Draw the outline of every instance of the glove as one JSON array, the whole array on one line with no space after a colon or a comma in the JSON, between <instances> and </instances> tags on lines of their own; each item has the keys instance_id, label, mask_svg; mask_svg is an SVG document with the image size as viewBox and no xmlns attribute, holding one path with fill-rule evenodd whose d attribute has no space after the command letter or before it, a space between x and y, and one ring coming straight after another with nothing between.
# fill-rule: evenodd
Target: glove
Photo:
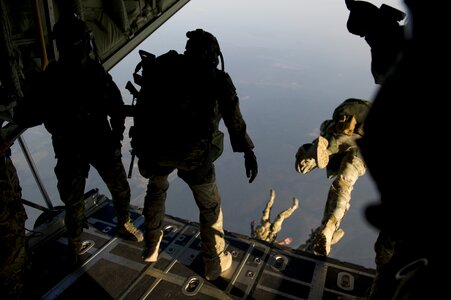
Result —
<instances>
[{"instance_id":1,"label":"glove","mask_svg":"<svg viewBox=\"0 0 451 300\"><path fill-rule=\"evenodd\" d=\"M9 156L9 153L11 144L6 142L4 142L0 140L0 157L3 156Z\"/></svg>"},{"instance_id":2,"label":"glove","mask_svg":"<svg viewBox=\"0 0 451 300\"><path fill-rule=\"evenodd\" d=\"M297 166L297 171L300 173L305 174L309 172L317 167L315 160L316 159L310 158L306 158L302 160L301 160L299 164Z\"/></svg>"},{"instance_id":3,"label":"glove","mask_svg":"<svg viewBox=\"0 0 451 300\"><path fill-rule=\"evenodd\" d=\"M120 147L116 147L114 151L114 156L117 157L122 157L121 147L120 149Z\"/></svg>"},{"instance_id":4,"label":"glove","mask_svg":"<svg viewBox=\"0 0 451 300\"><path fill-rule=\"evenodd\" d=\"M316 165L315 160L311 157L309 157L309 152L310 148L314 145L311 143L306 143L299 147L299 148L295 156L296 160L295 161L295 168L298 173L300 173L304 174L312 170Z\"/></svg>"},{"instance_id":5,"label":"glove","mask_svg":"<svg viewBox=\"0 0 451 300\"><path fill-rule=\"evenodd\" d=\"M300 173L305 174L317 167L321 169L326 167L329 162L329 154L327 149L328 145L328 140L321 136L320 136L311 143L303 144L298 150L296 154L296 158L295 167L296 171Z\"/></svg>"},{"instance_id":6,"label":"glove","mask_svg":"<svg viewBox=\"0 0 451 300\"><path fill-rule=\"evenodd\" d=\"M245 163L246 175L248 179L249 177L249 183L252 183L256 177L258 172L258 167L256 157L254 153L251 149L250 149L246 151L244 155Z\"/></svg>"},{"instance_id":7,"label":"glove","mask_svg":"<svg viewBox=\"0 0 451 300\"><path fill-rule=\"evenodd\" d=\"M113 152L115 157L122 157L122 145L121 141L116 141L113 146Z\"/></svg>"}]
</instances>

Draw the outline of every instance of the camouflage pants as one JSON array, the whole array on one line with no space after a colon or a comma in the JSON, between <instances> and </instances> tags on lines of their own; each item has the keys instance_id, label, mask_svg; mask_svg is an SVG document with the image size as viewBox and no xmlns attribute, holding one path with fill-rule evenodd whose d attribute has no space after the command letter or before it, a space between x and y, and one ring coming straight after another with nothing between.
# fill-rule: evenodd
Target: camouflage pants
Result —
<instances>
[{"instance_id":1,"label":"camouflage pants","mask_svg":"<svg viewBox=\"0 0 451 300\"><path fill-rule=\"evenodd\" d=\"M178 176L188 184L192 192L200 213L200 230L202 245L202 250L203 258L207 260L216 258L224 251L225 245L223 226L223 217L221 209L221 201L217 186L215 182L215 172L213 163L210 161L202 165L191 170L186 170L175 165L173 167L161 166L154 162L150 162L140 159L138 163L140 172L145 177L149 179L146 195L144 201L144 207L143 214L145 218L145 242L150 247L158 240L159 232L162 228L165 212L165 202L169 185L168 176L174 169L178 169Z\"/></svg>"},{"instance_id":2,"label":"camouflage pants","mask_svg":"<svg viewBox=\"0 0 451 300\"><path fill-rule=\"evenodd\" d=\"M25 210L21 201L21 190L15 168L9 158L1 157L0 162L0 246L0 299L17 299L21 297L25 280L26 272L30 266L30 262L25 234L25 222L27 218Z\"/></svg>"},{"instance_id":3,"label":"camouflage pants","mask_svg":"<svg viewBox=\"0 0 451 300\"><path fill-rule=\"evenodd\" d=\"M120 156L105 155L88 160L77 157L65 158L59 158L55 168L55 172L58 182L57 186L61 199L65 205L65 222L68 233L69 239L78 239L87 225L85 214L84 192L85 192L86 179L91 165L96 169L108 188L111 194L113 203L117 214L118 224L122 224L128 221L130 217L130 200L131 194L125 170Z\"/></svg>"},{"instance_id":4,"label":"camouflage pants","mask_svg":"<svg viewBox=\"0 0 451 300\"><path fill-rule=\"evenodd\" d=\"M350 206L351 193L355 183L359 177L365 174L366 168L364 162L359 156L355 155L354 151L349 151L343 158L340 165L338 173L329 190L322 221L322 224L326 224L330 219L334 219L336 229L338 229L341 221L348 210Z\"/></svg>"}]
</instances>

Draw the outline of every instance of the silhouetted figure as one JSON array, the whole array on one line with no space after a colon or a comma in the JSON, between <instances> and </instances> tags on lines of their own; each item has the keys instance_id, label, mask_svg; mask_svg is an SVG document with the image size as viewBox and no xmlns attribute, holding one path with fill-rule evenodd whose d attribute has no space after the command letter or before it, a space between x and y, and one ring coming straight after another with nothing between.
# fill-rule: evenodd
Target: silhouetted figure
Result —
<instances>
[{"instance_id":1,"label":"silhouetted figure","mask_svg":"<svg viewBox=\"0 0 451 300\"><path fill-rule=\"evenodd\" d=\"M449 178L446 171L450 168L448 149L445 142L449 123L449 110L443 107L449 96L449 87L450 77L447 67L451 65L449 46L444 44L445 37L449 35L449 11L439 4L418 0L405 0L410 16L411 35L408 39L399 60L382 85L375 98L365 124L365 137L360 140L359 145L371 175L376 183L380 196L380 203L368 207L366 214L368 221L379 229L393 241L394 249L393 255L385 264L374 287L370 299L419 299L446 299L449 293L449 279L445 270L449 270L449 256L446 245L449 229L447 222L449 218ZM427 98L418 102L420 95Z\"/></svg>"},{"instance_id":2,"label":"silhouetted figure","mask_svg":"<svg viewBox=\"0 0 451 300\"><path fill-rule=\"evenodd\" d=\"M405 18L405 13L383 3L380 8L366 1L350 0L345 0L346 5L350 12L347 23L347 28L350 33L364 37L371 49L371 72L376 84L381 84L390 68L396 60L401 49L405 38L404 27L398 23Z\"/></svg>"},{"instance_id":3,"label":"silhouetted figure","mask_svg":"<svg viewBox=\"0 0 451 300\"><path fill-rule=\"evenodd\" d=\"M328 178L334 178L329 191L320 226L313 230L309 239L298 248L322 256L328 256L331 250L331 246L339 241L345 233L340 227L341 222L350 207L351 193L358 178L365 174L366 166L362 158L356 141L364 136L363 125L367 114L371 106L370 101L353 98L349 98L335 108L332 118L322 122L320 136L312 142L301 146L296 154L295 168L298 173L306 174L316 168L326 168Z\"/></svg>"},{"instance_id":4,"label":"silhouetted figure","mask_svg":"<svg viewBox=\"0 0 451 300\"><path fill-rule=\"evenodd\" d=\"M217 39L211 33L198 29L185 34L188 38L184 54L171 50L164 54L146 61L143 67L141 90L135 107L134 126L132 137L132 146L138 158L138 167L142 176L149 179L144 204L143 214L145 218L145 248L142 255L146 262L155 262L158 258L160 244L163 234L162 229L165 211L166 193L169 187L168 175L177 169L177 175L189 185L200 212L200 232L202 243L202 256L205 267L205 276L207 280L215 280L232 265L232 255L226 250L223 227L223 219L220 196L216 182L213 160L219 156L221 151L213 153L212 148L214 136L221 117L228 130L233 151L244 153L246 174L251 183L257 175L257 162L253 150L254 146L246 131L246 124L239 109L239 99L231 79L227 73L216 67L223 59Z\"/></svg>"},{"instance_id":5,"label":"silhouetted figure","mask_svg":"<svg viewBox=\"0 0 451 300\"><path fill-rule=\"evenodd\" d=\"M55 25L53 31L60 57L58 61L52 61L33 84L23 101L18 105L14 121L22 126L27 127L43 124L51 135L56 159L55 173L57 178L57 185L60 196L65 205L65 224L68 236L69 256L76 262L86 249L86 244L81 239L83 228L87 227L84 196L86 181L91 166L95 167L109 189L117 215L117 232L119 236L132 241L143 241L142 233L135 227L130 218L130 189L121 156L122 139L125 126L124 102L117 86L98 60L91 58L92 44L92 34L84 22L74 15L62 17Z\"/></svg>"}]
</instances>

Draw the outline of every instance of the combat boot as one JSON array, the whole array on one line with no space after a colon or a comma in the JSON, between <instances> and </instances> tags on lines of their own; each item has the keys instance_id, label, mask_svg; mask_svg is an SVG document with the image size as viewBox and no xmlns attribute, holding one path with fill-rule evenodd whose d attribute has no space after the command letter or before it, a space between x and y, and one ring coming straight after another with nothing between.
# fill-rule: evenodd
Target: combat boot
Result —
<instances>
[{"instance_id":1,"label":"combat boot","mask_svg":"<svg viewBox=\"0 0 451 300\"><path fill-rule=\"evenodd\" d=\"M94 243L94 241L90 240L82 240L78 238L74 239L69 239L68 242L68 247L70 252L76 255L80 256L86 253L89 249L93 247Z\"/></svg>"},{"instance_id":2,"label":"combat boot","mask_svg":"<svg viewBox=\"0 0 451 300\"><path fill-rule=\"evenodd\" d=\"M334 234L336 230L336 226L334 220L329 220L325 223L327 224L322 225L320 232L315 236L313 246L313 253L320 256L328 256L330 252L331 248L332 240Z\"/></svg>"},{"instance_id":3,"label":"combat boot","mask_svg":"<svg viewBox=\"0 0 451 300\"><path fill-rule=\"evenodd\" d=\"M231 267L233 260L231 253L227 251L224 251L219 257L212 259L204 259L205 269L205 278L209 281L213 281L220 277L221 274L226 271Z\"/></svg>"},{"instance_id":4,"label":"combat boot","mask_svg":"<svg viewBox=\"0 0 451 300\"><path fill-rule=\"evenodd\" d=\"M69 238L68 241L67 256L68 264L71 266L77 266L80 262L81 261L80 256L84 255L87 251L93 247L95 243L91 240L83 240L83 241L79 238Z\"/></svg>"},{"instance_id":5,"label":"combat boot","mask_svg":"<svg viewBox=\"0 0 451 300\"><path fill-rule=\"evenodd\" d=\"M142 256L145 262L152 263L152 262L156 262L158 259L160 244L162 240L163 234L161 230L159 238L156 243L154 242L146 242L147 245L143 251Z\"/></svg>"},{"instance_id":6,"label":"combat boot","mask_svg":"<svg viewBox=\"0 0 451 300\"><path fill-rule=\"evenodd\" d=\"M344 235L345 234L344 230L343 230L340 228L338 228L333 234L331 242L331 245L333 245L339 242Z\"/></svg>"},{"instance_id":7,"label":"combat boot","mask_svg":"<svg viewBox=\"0 0 451 300\"><path fill-rule=\"evenodd\" d=\"M117 235L122 238L127 240L139 242L143 241L143 235L141 231L129 220L128 221L116 227Z\"/></svg>"},{"instance_id":8,"label":"combat boot","mask_svg":"<svg viewBox=\"0 0 451 300\"><path fill-rule=\"evenodd\" d=\"M328 140L321 136L319 136L317 140L313 143L313 152L314 150L313 156L315 159L317 166L317 167L321 169L326 167L328 165L329 161L329 154L327 150L329 144Z\"/></svg>"}]
</instances>

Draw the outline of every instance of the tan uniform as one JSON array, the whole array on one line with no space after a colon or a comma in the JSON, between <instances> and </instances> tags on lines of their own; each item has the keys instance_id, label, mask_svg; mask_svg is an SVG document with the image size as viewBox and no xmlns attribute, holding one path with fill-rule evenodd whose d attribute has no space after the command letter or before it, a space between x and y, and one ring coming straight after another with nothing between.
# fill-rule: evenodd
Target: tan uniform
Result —
<instances>
[{"instance_id":1,"label":"tan uniform","mask_svg":"<svg viewBox=\"0 0 451 300\"><path fill-rule=\"evenodd\" d=\"M256 227L253 231L251 235L256 237L258 239L266 241L272 243L276 240L278 234L282 228L282 224L286 218L290 217L293 212L299 207L299 202L297 198L293 198L293 205L285 210L279 213L275 219L273 223L271 223L270 218L270 213L275 200L275 191L271 190L270 198L265 207L261 220L260 225Z\"/></svg>"},{"instance_id":2,"label":"tan uniform","mask_svg":"<svg viewBox=\"0 0 451 300\"><path fill-rule=\"evenodd\" d=\"M365 174L366 168L357 145L357 140L363 136L363 120L369 107L369 101L355 99L348 99L334 111L334 119L324 121L321 126L321 136L311 144L304 144L298 151L296 158L296 169L301 173L305 174L317 167L327 167L327 178L335 178L330 188L325 206L321 225L313 231L309 239L299 249L310 251L318 255L326 256L330 254L331 245L337 242L344 234L340 224L350 206L351 193L358 178ZM347 115L339 115L338 112L347 111L343 108L348 100L351 106L355 104L357 108L352 108L359 116Z\"/></svg>"}]
</instances>

